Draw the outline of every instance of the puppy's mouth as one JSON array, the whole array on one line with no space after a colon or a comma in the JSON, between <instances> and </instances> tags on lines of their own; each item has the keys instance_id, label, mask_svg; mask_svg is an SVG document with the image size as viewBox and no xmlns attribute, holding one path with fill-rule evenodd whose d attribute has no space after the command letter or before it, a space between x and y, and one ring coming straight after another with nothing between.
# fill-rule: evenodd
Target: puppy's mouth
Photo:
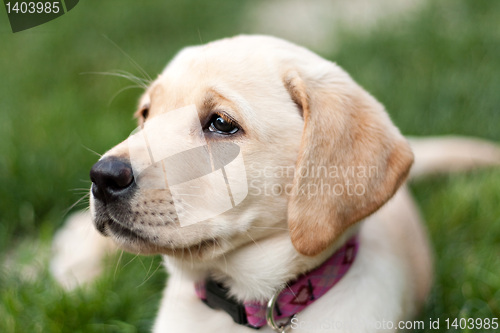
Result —
<instances>
[{"instance_id":1,"label":"puppy's mouth","mask_svg":"<svg viewBox=\"0 0 500 333\"><path fill-rule=\"evenodd\" d=\"M113 217L107 212L101 212L95 219L94 224L97 230L103 235L107 237L111 237L115 239L120 241L120 243L125 242L140 242L145 244L150 243L154 240L150 236L146 235L143 231L133 229L124 225L126 223L121 223L118 219Z\"/></svg>"},{"instance_id":2,"label":"puppy's mouth","mask_svg":"<svg viewBox=\"0 0 500 333\"><path fill-rule=\"evenodd\" d=\"M128 251L144 254L163 254L178 257L182 257L186 255L193 256L203 257L205 253L209 252L214 253L221 248L220 238L208 238L200 240L193 244L177 244L173 241L162 241L159 236L146 234L144 231L132 229L124 225L115 219L108 216L105 220L101 214L100 221L95 225L103 235L111 237L123 248Z\"/></svg>"},{"instance_id":3,"label":"puppy's mouth","mask_svg":"<svg viewBox=\"0 0 500 333\"><path fill-rule=\"evenodd\" d=\"M105 225L110 232L116 237L117 237L134 240L136 241L139 240L146 242L148 242L148 240L143 237L133 230L123 226L110 219L105 224Z\"/></svg>"}]
</instances>

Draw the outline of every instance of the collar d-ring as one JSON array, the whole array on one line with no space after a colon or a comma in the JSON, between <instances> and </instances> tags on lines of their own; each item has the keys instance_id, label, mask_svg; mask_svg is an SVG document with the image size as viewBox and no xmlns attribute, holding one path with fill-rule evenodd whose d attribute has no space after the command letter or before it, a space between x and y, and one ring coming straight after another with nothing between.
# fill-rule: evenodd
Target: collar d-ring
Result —
<instances>
[{"instance_id":1,"label":"collar d-ring","mask_svg":"<svg viewBox=\"0 0 500 333\"><path fill-rule=\"evenodd\" d=\"M282 324L277 324L274 318L274 311L277 300L283 289L279 289L271 298L268 302L267 304L266 313L266 319L268 326L272 328L275 332L280 333L286 333L287 329L290 327L292 319L296 316L294 315L290 317L288 321Z\"/></svg>"}]
</instances>

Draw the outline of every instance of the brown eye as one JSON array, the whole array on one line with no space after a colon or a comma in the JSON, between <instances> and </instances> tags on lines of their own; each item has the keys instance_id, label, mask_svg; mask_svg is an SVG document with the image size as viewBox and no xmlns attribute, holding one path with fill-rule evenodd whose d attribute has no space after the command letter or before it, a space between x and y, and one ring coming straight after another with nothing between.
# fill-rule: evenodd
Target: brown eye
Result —
<instances>
[{"instance_id":1,"label":"brown eye","mask_svg":"<svg viewBox=\"0 0 500 333\"><path fill-rule=\"evenodd\" d=\"M144 105L134 114L134 116L137 120L138 118L138 125L142 128L144 125L144 123L147 118L149 114L149 103Z\"/></svg>"},{"instance_id":2,"label":"brown eye","mask_svg":"<svg viewBox=\"0 0 500 333\"><path fill-rule=\"evenodd\" d=\"M149 114L149 108L150 106L151 105L147 104L143 106L139 112L140 117L141 117L145 120L146 120Z\"/></svg>"},{"instance_id":3,"label":"brown eye","mask_svg":"<svg viewBox=\"0 0 500 333\"><path fill-rule=\"evenodd\" d=\"M219 115L215 114L210 120L210 124L208 128L209 131L218 133L219 134L228 135L235 134L239 129L237 125L233 122Z\"/></svg>"}]
</instances>

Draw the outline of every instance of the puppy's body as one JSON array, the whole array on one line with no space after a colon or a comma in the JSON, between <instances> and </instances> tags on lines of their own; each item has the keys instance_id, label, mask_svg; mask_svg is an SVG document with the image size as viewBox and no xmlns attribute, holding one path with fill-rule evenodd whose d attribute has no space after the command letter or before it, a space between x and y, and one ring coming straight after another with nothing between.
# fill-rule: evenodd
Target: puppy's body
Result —
<instances>
[{"instance_id":1,"label":"puppy's body","mask_svg":"<svg viewBox=\"0 0 500 333\"><path fill-rule=\"evenodd\" d=\"M248 194L244 200L227 211L189 225L182 226L182 213L192 208L196 195L175 200L172 192L147 189L137 185L139 178L131 176L135 162L130 152L131 141L127 140L106 153L92 171L91 217L97 228L124 248L137 253L163 253L170 276L154 328L154 332L253 332L250 328L237 324L223 311L211 309L196 297L194 283L209 277L221 282L237 300L265 302L290 281L318 266L355 234L359 234L359 252L350 270L334 287L295 317L292 324L293 332L368 332L398 329L399 321L411 318L422 305L431 286L431 254L417 209L403 184L413 160L409 145L393 125L381 105L337 66L302 48L274 38L257 36L242 36L184 50L174 59L141 99L139 117L144 128L161 119L161 134L164 145L179 145L179 150L205 145L210 148L220 142L231 142L237 144L243 156L247 176ZM362 168L376 173L346 172L316 176L301 171L313 168ZM222 114L238 125L214 132L214 116ZM234 195L242 193L237 174L228 178ZM154 174L162 168L157 165L151 174L143 174L141 180L154 185ZM179 108L184 113L165 122L162 117ZM199 197L209 193L209 182L198 185ZM186 107L195 105L199 117L190 117ZM487 163L500 161L499 150L491 149L495 156ZM334 192L303 192L312 189L325 188ZM266 189L282 189L269 195ZM359 191L351 195L353 183ZM268 326L260 331L272 332ZM418 173L426 173L423 166ZM290 170L295 172L272 172Z\"/></svg>"},{"instance_id":2,"label":"puppy's body","mask_svg":"<svg viewBox=\"0 0 500 333\"><path fill-rule=\"evenodd\" d=\"M389 321L397 326L399 321L411 319L424 301L431 285L431 266L429 249L425 233L422 229L418 212L405 188L399 191L390 202L379 211L364 221L360 227L360 249L354 264L345 277L326 294L294 319L291 332L360 332L391 331ZM196 297L193 286L199 276L215 270L231 278L231 290L241 298L253 294L263 294L266 289L272 290L289 281L294 274L305 266L317 266L308 262L313 260L297 256L287 234L281 233L247 246L212 263L202 272L194 272L190 262L166 258L166 265L170 275L153 332L190 332L203 329L207 332L254 332L254 330L234 323L226 313L210 309ZM261 332L273 332L270 328L264 327Z\"/></svg>"}]
</instances>

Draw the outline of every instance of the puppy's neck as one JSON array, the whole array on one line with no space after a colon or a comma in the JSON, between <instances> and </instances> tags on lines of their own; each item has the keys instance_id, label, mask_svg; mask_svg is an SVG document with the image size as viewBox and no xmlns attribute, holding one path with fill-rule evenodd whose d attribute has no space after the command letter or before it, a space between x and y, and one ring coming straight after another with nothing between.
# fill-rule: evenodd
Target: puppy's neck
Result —
<instances>
[{"instance_id":1,"label":"puppy's neck","mask_svg":"<svg viewBox=\"0 0 500 333\"><path fill-rule=\"evenodd\" d=\"M231 295L241 302L248 301L264 302L270 299L274 293L280 289L287 283L295 279L300 275L309 271L319 266L325 261L350 238L359 231L360 222L345 232L339 239L326 250L316 256L312 257L302 255L295 250L287 233L279 233L271 237L259 240L245 245L208 263L194 263L187 260L182 260L174 258L165 258L167 268L171 274L182 274L183 279L193 280L193 289L195 282L200 281L210 276L225 285Z\"/></svg>"}]
</instances>

